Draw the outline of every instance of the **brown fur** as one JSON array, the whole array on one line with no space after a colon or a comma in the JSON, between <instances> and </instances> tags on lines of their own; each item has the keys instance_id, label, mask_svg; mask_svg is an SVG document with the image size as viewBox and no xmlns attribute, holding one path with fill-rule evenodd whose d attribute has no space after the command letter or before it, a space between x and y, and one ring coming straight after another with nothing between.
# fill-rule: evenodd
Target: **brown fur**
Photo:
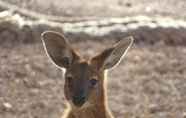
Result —
<instances>
[{"instance_id":1,"label":"brown fur","mask_svg":"<svg viewBox=\"0 0 186 118\"><path fill-rule=\"evenodd\" d=\"M106 86L106 80L105 75L106 77L106 73L105 71L100 73L99 74L100 80L103 80L101 84L102 84L100 89L101 95L99 100L93 105L89 107L81 109L72 109L70 105L67 105L67 108L64 115L63 114L62 118L113 118L113 117L108 107L107 108ZM93 97L92 97L93 99L95 98Z\"/></svg>"},{"instance_id":2,"label":"brown fur","mask_svg":"<svg viewBox=\"0 0 186 118\"><path fill-rule=\"evenodd\" d=\"M66 110L62 118L113 118L113 117L109 110L107 106L106 83L106 70L111 68L115 66L125 54L133 42L132 38L128 38L121 41L112 47L105 50L103 52L89 60L82 59L69 45L65 37L55 32L45 32L42 36L44 46L48 56L57 67L66 69L65 78L65 84L64 88L65 96L68 102Z\"/></svg>"}]
</instances>

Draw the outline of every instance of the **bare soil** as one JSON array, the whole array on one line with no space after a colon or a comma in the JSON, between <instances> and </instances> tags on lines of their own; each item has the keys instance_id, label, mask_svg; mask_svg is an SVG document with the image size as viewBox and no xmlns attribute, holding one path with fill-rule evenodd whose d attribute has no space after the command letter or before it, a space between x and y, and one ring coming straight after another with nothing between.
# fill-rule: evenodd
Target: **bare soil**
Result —
<instances>
[{"instance_id":1,"label":"bare soil","mask_svg":"<svg viewBox=\"0 0 186 118\"><path fill-rule=\"evenodd\" d=\"M109 105L114 114L118 118L123 118L126 116L131 117L133 116L143 118L145 117L150 118L175 118L184 115L186 108L185 101L186 103L186 97L185 93L186 87L185 85L186 81L186 47L180 47L160 46L158 45L141 47L141 46L134 45L126 57L116 69L109 71L108 86ZM63 111L65 100L63 94L63 84L64 82L61 71L51 64L49 60L45 54L41 44L27 45L20 45L10 49L1 48L0 59L1 57L0 64L0 88L0 118L59 118ZM81 42L73 43L75 47L80 47L79 49L82 54L94 55L96 53L109 45L108 42L94 42L89 40Z\"/></svg>"},{"instance_id":2,"label":"bare soil","mask_svg":"<svg viewBox=\"0 0 186 118\"><path fill-rule=\"evenodd\" d=\"M4 0L4 1L20 6L20 8L24 8L45 14L47 14L59 16L95 16L105 17L118 16L132 16L141 14L146 15L154 16L155 15L170 16L178 18L185 18L186 16L186 12L185 14L186 7L185 0L133 0L91 0L93 1L85 0L78 1L76 0L47 0L47 3L46 0Z\"/></svg>"},{"instance_id":3,"label":"bare soil","mask_svg":"<svg viewBox=\"0 0 186 118\"><path fill-rule=\"evenodd\" d=\"M112 110L116 118L182 118L186 117L186 47L183 45L176 45L156 44L152 45L148 44L141 45L135 44L120 65L114 69L109 71L108 84L108 96L110 109ZM51 64L44 51L40 40L39 42L33 43L17 43L7 47L0 45L0 118L60 118L65 108L65 101L63 91L63 86L64 82L61 71ZM51 1L37 0L28 1L22 0L5 0L18 5L47 14L73 16L89 15L108 16L122 16L133 13L138 14L165 15L183 17L186 15L183 11L185 10L185 1L183 0L176 1L176 0L155 1L151 0L133 0L129 2L118 0L117 1L105 0L99 1L97 0L89 2L82 0L82 2L78 2L74 0L63 1L55 0ZM87 40L72 41L72 43L75 48L80 51L82 55L90 55L92 56L113 44L116 40L110 40L96 41L87 39ZM13 42L6 42L11 44ZM50 7L52 9L46 9Z\"/></svg>"}]
</instances>

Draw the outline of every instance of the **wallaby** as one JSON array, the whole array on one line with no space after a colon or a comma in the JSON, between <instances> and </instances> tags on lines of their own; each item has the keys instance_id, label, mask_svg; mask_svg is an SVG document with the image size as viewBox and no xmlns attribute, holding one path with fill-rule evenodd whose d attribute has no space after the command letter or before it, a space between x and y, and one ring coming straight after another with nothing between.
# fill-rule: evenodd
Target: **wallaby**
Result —
<instances>
[{"instance_id":1,"label":"wallaby","mask_svg":"<svg viewBox=\"0 0 186 118\"><path fill-rule=\"evenodd\" d=\"M49 31L45 31L47 32L42 33L42 41L46 52L48 56L55 65L59 68L64 68L66 71L64 76L65 80L64 90L65 96L68 102L66 111L62 117L63 118L114 118L111 113L107 106L106 83L106 70L110 69L116 66L125 55L128 50L131 46L133 42L133 37L128 37L120 41L111 47L105 50L101 53L88 60L80 57L73 49L70 44L67 40L62 34L55 32Z\"/></svg>"}]
</instances>

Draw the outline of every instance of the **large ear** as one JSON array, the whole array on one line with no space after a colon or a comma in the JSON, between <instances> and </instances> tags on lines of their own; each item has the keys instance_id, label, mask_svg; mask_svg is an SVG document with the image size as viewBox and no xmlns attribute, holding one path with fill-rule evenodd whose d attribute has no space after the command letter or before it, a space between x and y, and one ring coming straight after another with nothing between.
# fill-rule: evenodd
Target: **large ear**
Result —
<instances>
[{"instance_id":1,"label":"large ear","mask_svg":"<svg viewBox=\"0 0 186 118\"><path fill-rule=\"evenodd\" d=\"M133 37L128 37L121 40L112 47L107 49L100 54L93 58L92 58L91 62L92 64L97 66L98 69L109 69L115 66L119 63L122 58L123 57L125 56L128 50L132 45L133 43L133 39L134 41Z\"/></svg>"},{"instance_id":2,"label":"large ear","mask_svg":"<svg viewBox=\"0 0 186 118\"><path fill-rule=\"evenodd\" d=\"M67 68L75 61L79 59L79 57L72 49L69 45L69 44L63 35L59 34L60 33L49 31L45 31L47 32L42 33L41 37L43 44L43 45L48 56L57 67L60 67Z\"/></svg>"}]
</instances>

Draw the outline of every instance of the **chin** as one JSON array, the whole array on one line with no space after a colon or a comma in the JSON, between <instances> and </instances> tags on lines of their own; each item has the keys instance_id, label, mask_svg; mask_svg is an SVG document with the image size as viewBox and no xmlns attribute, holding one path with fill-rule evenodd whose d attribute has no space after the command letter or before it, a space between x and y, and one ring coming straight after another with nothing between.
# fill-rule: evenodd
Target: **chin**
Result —
<instances>
[{"instance_id":1,"label":"chin","mask_svg":"<svg viewBox=\"0 0 186 118\"><path fill-rule=\"evenodd\" d=\"M70 99L69 103L72 109L84 109L89 107L92 106L88 101L80 105L75 105Z\"/></svg>"},{"instance_id":2,"label":"chin","mask_svg":"<svg viewBox=\"0 0 186 118\"><path fill-rule=\"evenodd\" d=\"M85 102L81 107L81 109L84 109L92 106L89 102Z\"/></svg>"}]
</instances>

